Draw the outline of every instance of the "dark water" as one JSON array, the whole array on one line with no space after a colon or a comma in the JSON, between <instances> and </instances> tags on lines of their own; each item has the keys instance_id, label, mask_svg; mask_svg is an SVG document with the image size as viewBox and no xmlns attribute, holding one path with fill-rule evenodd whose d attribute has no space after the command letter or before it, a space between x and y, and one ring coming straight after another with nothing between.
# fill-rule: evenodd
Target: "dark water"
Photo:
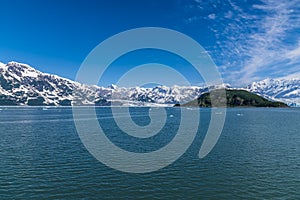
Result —
<instances>
[{"instance_id":1,"label":"dark water","mask_svg":"<svg viewBox=\"0 0 300 200\"><path fill-rule=\"evenodd\" d=\"M40 108L5 108L1 107L0 115L0 199L300 199L300 109L280 109L262 108L228 109L225 127L217 144L211 153L203 159L198 159L198 153L209 122L210 110L206 109L201 110L201 119L200 128L194 142L181 158L167 167L155 172L143 174L132 174L122 172L109 168L92 157L84 147L80 140L73 122L71 108L51 108L47 110ZM176 132L178 119L178 108L168 108L168 113L173 114L173 125L163 129L163 133L152 140L144 140L140 142L121 133L115 125L108 108L98 108L97 111L100 123L106 130L110 130L108 137L122 148L122 143L127 143L129 150L136 149L141 152L154 150L168 143L175 135L171 132ZM131 113L136 123L140 125L146 125L149 121L147 108L132 108ZM84 120L88 120L88 116L83 116Z\"/></svg>"}]
</instances>

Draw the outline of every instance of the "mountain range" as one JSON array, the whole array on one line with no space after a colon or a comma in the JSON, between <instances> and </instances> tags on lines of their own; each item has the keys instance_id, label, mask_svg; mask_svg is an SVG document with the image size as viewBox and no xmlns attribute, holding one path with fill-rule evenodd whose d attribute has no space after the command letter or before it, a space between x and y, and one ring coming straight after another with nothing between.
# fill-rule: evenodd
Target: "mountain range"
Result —
<instances>
[{"instance_id":1,"label":"mountain range","mask_svg":"<svg viewBox=\"0 0 300 200\"><path fill-rule=\"evenodd\" d=\"M130 88L120 87L113 85L106 87L102 87L94 85L87 85L54 75L41 72L26 64L14 62L10 62L6 64L0 63L0 105L32 105L55 106L86 105L90 105L107 106L111 105L122 106L165 106L192 101L193 100L212 89L225 88L231 88L229 84L225 84L216 86L174 86L170 87L166 86L157 86L152 88L134 87ZM244 88L239 88L259 95L271 100L284 102L291 106L300 106L300 78L298 79L267 79L253 83Z\"/></svg>"},{"instance_id":2,"label":"mountain range","mask_svg":"<svg viewBox=\"0 0 300 200\"><path fill-rule=\"evenodd\" d=\"M245 89L249 91L262 96L266 98L271 100L284 102L290 106L300 106L300 76L299 78L283 79L285 78L277 79L267 79L257 82L252 82L254 83L248 85Z\"/></svg>"}]
</instances>

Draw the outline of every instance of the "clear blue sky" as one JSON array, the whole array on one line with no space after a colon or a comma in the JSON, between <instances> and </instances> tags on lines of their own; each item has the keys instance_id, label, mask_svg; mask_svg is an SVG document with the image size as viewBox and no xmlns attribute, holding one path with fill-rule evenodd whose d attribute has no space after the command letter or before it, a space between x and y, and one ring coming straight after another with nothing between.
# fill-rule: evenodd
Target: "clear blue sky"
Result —
<instances>
[{"instance_id":1,"label":"clear blue sky","mask_svg":"<svg viewBox=\"0 0 300 200\"><path fill-rule=\"evenodd\" d=\"M64 0L0 0L0 61L5 63L11 61L27 63L41 71L56 74L63 77L74 79L81 63L91 50L101 42L109 37L126 30L134 28L151 26L168 28L176 30L188 35L200 43L209 53L217 65L225 81L234 85L242 85L257 80L288 76L299 77L300 67L300 0L283 1L271 0L256 1L252 0L169 0ZM168 62L169 56L160 53L156 54L152 52L152 60L165 60L166 64L176 64L172 61ZM115 70L122 71L122 67L131 66L135 63L133 55L132 60L126 59L118 64ZM109 84L116 81L108 78L103 84ZM179 61L175 68L187 64ZM195 76L193 84L197 84L197 77Z\"/></svg>"}]
</instances>

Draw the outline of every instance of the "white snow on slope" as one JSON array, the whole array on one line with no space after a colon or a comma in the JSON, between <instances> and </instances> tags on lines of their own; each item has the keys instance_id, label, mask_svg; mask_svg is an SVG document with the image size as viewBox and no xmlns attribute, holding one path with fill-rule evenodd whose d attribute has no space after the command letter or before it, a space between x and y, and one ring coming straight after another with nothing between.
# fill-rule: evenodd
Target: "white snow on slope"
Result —
<instances>
[{"instance_id":1,"label":"white snow on slope","mask_svg":"<svg viewBox=\"0 0 300 200\"><path fill-rule=\"evenodd\" d=\"M282 79L266 79L261 81L255 82L247 86L247 90L254 93L259 94L267 98L278 101L281 101L293 106L300 106L300 78L292 78L286 79L280 78Z\"/></svg>"},{"instance_id":2,"label":"white snow on slope","mask_svg":"<svg viewBox=\"0 0 300 200\"><path fill-rule=\"evenodd\" d=\"M113 85L108 87L92 86L86 85L64 78L54 75L41 72L28 65L15 62L10 62L7 64L0 63L0 95L14 100L20 105L27 105L30 99L35 99L39 97L43 98L45 105L61 105L65 102L74 102L85 105L92 105L96 102L102 102L98 105L106 105L111 102L117 102L118 105L137 106L147 106L151 105L160 106L169 106L178 103L184 103L193 100L209 90L221 87L230 88L230 85L226 84L218 86L203 87L197 86L159 86L152 88L135 87L129 88L120 87ZM250 84L245 88L241 88L260 95L269 99L277 101L281 101L293 106L300 106L300 78L285 78L280 79L267 79Z\"/></svg>"}]
</instances>

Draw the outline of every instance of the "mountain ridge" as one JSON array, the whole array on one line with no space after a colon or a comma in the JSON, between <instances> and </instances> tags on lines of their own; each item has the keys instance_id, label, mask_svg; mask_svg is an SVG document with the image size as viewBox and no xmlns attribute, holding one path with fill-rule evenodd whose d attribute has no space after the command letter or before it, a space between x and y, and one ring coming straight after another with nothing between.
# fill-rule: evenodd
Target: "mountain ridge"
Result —
<instances>
[{"instance_id":1,"label":"mountain ridge","mask_svg":"<svg viewBox=\"0 0 300 200\"><path fill-rule=\"evenodd\" d=\"M253 93L258 94L268 99L275 101L281 101L286 103L291 106L300 106L300 78L291 78L287 79L281 78L274 79L268 78L263 80L251 83L245 89Z\"/></svg>"},{"instance_id":2,"label":"mountain ridge","mask_svg":"<svg viewBox=\"0 0 300 200\"><path fill-rule=\"evenodd\" d=\"M25 105L58 106L70 106L73 102L73 105L91 105L106 106L110 105L123 106L149 106L153 105L160 106L171 106L177 103L183 103L188 102L198 97L202 94L211 90L221 88L230 88L230 84L225 84L217 86L174 86L170 87L166 86L157 86L153 88L134 87L130 88L120 87L113 85L108 87L104 87L92 85L87 85L80 83L55 75L41 72L26 64L15 62L10 62L6 64L0 63L0 105ZM239 88L262 96L273 101L278 101L277 96L271 94L271 88L277 88L273 84L285 83L280 85L286 86L286 92L293 94L293 88L296 88L292 98L283 95L284 90L277 89L282 95L280 98L292 105L298 105L298 101L300 97L299 86L297 81L295 86L290 83L282 81L265 81L263 82L256 82L249 85L245 88ZM265 85L269 82L269 86Z\"/></svg>"}]
</instances>

